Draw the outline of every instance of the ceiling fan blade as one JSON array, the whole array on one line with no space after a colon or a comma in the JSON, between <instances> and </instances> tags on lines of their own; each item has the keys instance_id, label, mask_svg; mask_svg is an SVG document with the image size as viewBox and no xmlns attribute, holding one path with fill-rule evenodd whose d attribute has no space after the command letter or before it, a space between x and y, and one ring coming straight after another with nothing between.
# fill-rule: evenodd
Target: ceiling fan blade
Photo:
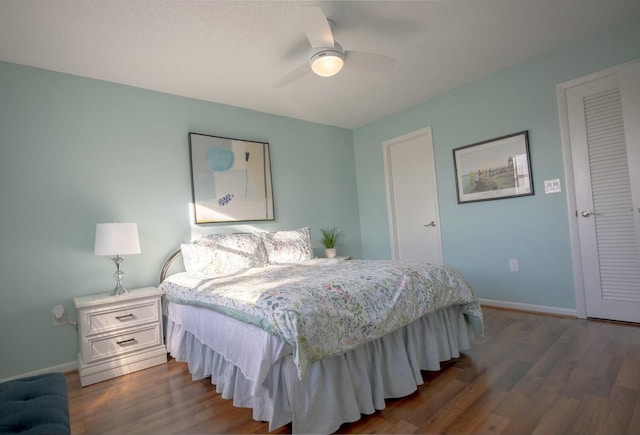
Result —
<instances>
[{"instance_id":1,"label":"ceiling fan blade","mask_svg":"<svg viewBox=\"0 0 640 435\"><path fill-rule=\"evenodd\" d=\"M290 45L287 49L283 51L282 59L292 61L298 61L309 57L310 47L309 42L304 38L299 38L295 43Z\"/></svg>"},{"instance_id":2,"label":"ceiling fan blade","mask_svg":"<svg viewBox=\"0 0 640 435\"><path fill-rule=\"evenodd\" d=\"M273 88L282 88L296 81L311 72L309 65L305 63L292 71L273 84Z\"/></svg>"},{"instance_id":3,"label":"ceiling fan blade","mask_svg":"<svg viewBox=\"0 0 640 435\"><path fill-rule=\"evenodd\" d=\"M367 52L349 50L345 52L345 66L347 66L351 69L370 71L388 71L393 68L396 63L395 59L379 54Z\"/></svg>"},{"instance_id":4,"label":"ceiling fan blade","mask_svg":"<svg viewBox=\"0 0 640 435\"><path fill-rule=\"evenodd\" d=\"M313 48L326 47L334 47L334 40L330 24L321 9L317 6L302 6L302 20L305 33L310 43Z\"/></svg>"}]
</instances>

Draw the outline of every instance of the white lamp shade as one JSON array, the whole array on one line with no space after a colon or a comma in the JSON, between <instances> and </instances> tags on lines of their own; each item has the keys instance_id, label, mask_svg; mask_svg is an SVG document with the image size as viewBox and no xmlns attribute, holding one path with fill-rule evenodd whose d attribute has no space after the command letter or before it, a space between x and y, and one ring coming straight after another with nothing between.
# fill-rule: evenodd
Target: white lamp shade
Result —
<instances>
[{"instance_id":1,"label":"white lamp shade","mask_svg":"<svg viewBox=\"0 0 640 435\"><path fill-rule=\"evenodd\" d=\"M95 248L95 255L111 256L137 254L141 252L138 235L137 224L133 223L103 223L96 225Z\"/></svg>"}]
</instances>

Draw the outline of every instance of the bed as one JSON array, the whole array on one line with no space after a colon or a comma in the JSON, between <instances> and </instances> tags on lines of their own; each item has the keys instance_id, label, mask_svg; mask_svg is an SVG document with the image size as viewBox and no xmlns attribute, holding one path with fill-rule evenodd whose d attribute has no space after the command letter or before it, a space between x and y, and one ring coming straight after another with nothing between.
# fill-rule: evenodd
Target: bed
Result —
<instances>
[{"instance_id":1,"label":"bed","mask_svg":"<svg viewBox=\"0 0 640 435\"><path fill-rule=\"evenodd\" d=\"M210 235L182 245L171 260L182 254L185 271L166 276L169 262L163 268L160 287L165 293L166 339L168 351L176 360L186 362L194 380L209 377L224 398L233 400L234 406L252 408L254 420L269 422L269 431L290 423L293 433L331 433L347 422L352 422L385 407L385 399L403 397L415 391L422 382L421 370L439 370L441 362L459 357L461 351L469 348L475 336L483 333L482 310L471 289L459 272L449 266L374 260L314 259L308 227L296 230L256 233Z\"/></svg>"}]
</instances>

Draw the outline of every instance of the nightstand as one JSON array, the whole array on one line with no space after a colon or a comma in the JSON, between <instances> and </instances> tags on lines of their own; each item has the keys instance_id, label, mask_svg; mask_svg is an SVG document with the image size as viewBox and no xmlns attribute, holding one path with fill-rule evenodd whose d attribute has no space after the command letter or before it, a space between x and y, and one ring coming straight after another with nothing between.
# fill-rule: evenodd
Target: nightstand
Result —
<instances>
[{"instance_id":1,"label":"nightstand","mask_svg":"<svg viewBox=\"0 0 640 435\"><path fill-rule=\"evenodd\" d=\"M108 379L167 362L166 348L163 341L163 333L161 307L161 298L164 293L153 286L129 291L125 295L113 296L102 294L73 298L78 314L79 349L78 360L81 387Z\"/></svg>"}]
</instances>

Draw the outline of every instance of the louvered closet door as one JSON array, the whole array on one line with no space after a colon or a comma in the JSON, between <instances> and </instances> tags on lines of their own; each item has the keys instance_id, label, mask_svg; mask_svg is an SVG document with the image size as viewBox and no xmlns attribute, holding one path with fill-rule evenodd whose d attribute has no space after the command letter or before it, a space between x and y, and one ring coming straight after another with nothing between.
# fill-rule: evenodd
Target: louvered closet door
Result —
<instances>
[{"instance_id":1,"label":"louvered closet door","mask_svg":"<svg viewBox=\"0 0 640 435\"><path fill-rule=\"evenodd\" d=\"M640 64L621 74L614 74L567 90L571 146L574 169L578 223L587 310L587 316L592 317L636 322L640 322L640 185L638 157L639 139L638 95L640 91Z\"/></svg>"}]
</instances>

